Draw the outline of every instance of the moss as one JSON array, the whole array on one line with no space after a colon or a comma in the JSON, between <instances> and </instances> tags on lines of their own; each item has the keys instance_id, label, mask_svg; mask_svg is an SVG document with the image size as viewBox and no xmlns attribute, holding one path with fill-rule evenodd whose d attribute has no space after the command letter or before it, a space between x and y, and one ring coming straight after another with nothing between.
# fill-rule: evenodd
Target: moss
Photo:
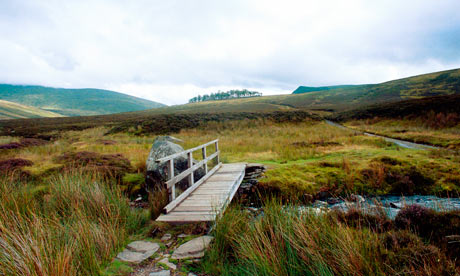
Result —
<instances>
[{"instance_id":1,"label":"moss","mask_svg":"<svg viewBox=\"0 0 460 276\"><path fill-rule=\"evenodd\" d=\"M135 270L129 265L119 260L113 260L101 273L102 276L123 276L133 272Z\"/></svg>"},{"instance_id":2,"label":"moss","mask_svg":"<svg viewBox=\"0 0 460 276\"><path fill-rule=\"evenodd\" d=\"M121 185L122 191L131 196L134 196L140 193L144 184L145 184L145 175L141 173L126 173L122 178Z\"/></svg>"}]
</instances>

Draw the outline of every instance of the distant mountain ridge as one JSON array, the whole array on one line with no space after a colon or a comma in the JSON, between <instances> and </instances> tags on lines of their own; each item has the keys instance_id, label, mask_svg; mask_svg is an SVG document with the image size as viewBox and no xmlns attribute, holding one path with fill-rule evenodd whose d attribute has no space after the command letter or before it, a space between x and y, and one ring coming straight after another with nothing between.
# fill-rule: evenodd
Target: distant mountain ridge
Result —
<instances>
[{"instance_id":1,"label":"distant mountain ridge","mask_svg":"<svg viewBox=\"0 0 460 276\"><path fill-rule=\"evenodd\" d=\"M163 104L109 90L85 88L83 89L74 89L58 88L30 85L22 85L0 84L0 100L2 100L33 107L65 116L75 116L98 115L136 111L161 107L165 106Z\"/></svg>"},{"instance_id":2,"label":"distant mountain ridge","mask_svg":"<svg viewBox=\"0 0 460 276\"><path fill-rule=\"evenodd\" d=\"M299 94L311 92L323 91L341 88L346 88L360 86L358 85L335 85L333 86L326 86L314 87L304 86L300 86L295 90L291 93L294 94Z\"/></svg>"},{"instance_id":3,"label":"distant mountain ridge","mask_svg":"<svg viewBox=\"0 0 460 276\"><path fill-rule=\"evenodd\" d=\"M299 94L321 92L325 93L320 97L333 97L345 99L350 103L358 101L375 102L385 102L394 98L406 99L428 97L460 93L460 69L449 70L419 75L390 81L376 84L350 85L344 85L317 87L300 86L291 94Z\"/></svg>"}]
</instances>

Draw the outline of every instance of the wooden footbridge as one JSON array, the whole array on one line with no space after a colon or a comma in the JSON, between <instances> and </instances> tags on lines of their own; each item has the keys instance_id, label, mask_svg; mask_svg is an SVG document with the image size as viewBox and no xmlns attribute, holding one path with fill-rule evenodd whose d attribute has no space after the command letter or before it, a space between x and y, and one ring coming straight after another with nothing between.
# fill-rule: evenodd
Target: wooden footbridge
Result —
<instances>
[{"instance_id":1,"label":"wooden footbridge","mask_svg":"<svg viewBox=\"0 0 460 276\"><path fill-rule=\"evenodd\" d=\"M217 139L194 148L156 160L157 163L166 163L168 170L168 179L165 183L169 193L169 203L163 210L163 214L158 217L157 221L173 223L183 223L207 221L214 221L219 214L223 213L226 207L231 201L239 187L244 177L245 173L246 163L221 164L220 159L220 153ZM186 155L188 162L188 169L174 176L174 159ZM188 177L189 187L176 197L176 183ZM194 172L200 168L204 168L205 174L202 178L195 182L194 177ZM193 152L202 150L202 160L194 164L193 157ZM214 145L215 151L207 157L206 147ZM216 165L211 169L208 169L208 163L214 159Z\"/></svg>"}]
</instances>

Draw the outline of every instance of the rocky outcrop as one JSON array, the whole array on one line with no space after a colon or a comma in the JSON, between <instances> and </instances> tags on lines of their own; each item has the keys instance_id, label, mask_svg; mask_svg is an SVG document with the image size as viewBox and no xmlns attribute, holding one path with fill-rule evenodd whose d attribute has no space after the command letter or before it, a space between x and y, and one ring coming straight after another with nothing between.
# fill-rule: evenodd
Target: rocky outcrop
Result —
<instances>
[{"instance_id":1,"label":"rocky outcrop","mask_svg":"<svg viewBox=\"0 0 460 276\"><path fill-rule=\"evenodd\" d=\"M248 163L245 170L245 175L241 184L238 189L237 196L238 198L249 203L254 203L259 201L258 196L257 187L259 180L262 176L266 169L265 165L261 164L253 163Z\"/></svg>"}]
</instances>

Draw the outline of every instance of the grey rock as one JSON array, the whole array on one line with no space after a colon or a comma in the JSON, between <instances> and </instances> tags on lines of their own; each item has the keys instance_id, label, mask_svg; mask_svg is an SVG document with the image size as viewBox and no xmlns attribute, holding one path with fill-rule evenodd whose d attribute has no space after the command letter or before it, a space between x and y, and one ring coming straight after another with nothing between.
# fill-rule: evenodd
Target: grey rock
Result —
<instances>
[{"instance_id":1,"label":"grey rock","mask_svg":"<svg viewBox=\"0 0 460 276\"><path fill-rule=\"evenodd\" d=\"M166 233L161 239L161 241L167 241L171 239L172 237L172 235L168 233Z\"/></svg>"},{"instance_id":2,"label":"grey rock","mask_svg":"<svg viewBox=\"0 0 460 276\"><path fill-rule=\"evenodd\" d=\"M168 270L164 270L156 272L152 272L148 275L151 276L170 276L170 271Z\"/></svg>"},{"instance_id":3,"label":"grey rock","mask_svg":"<svg viewBox=\"0 0 460 276\"><path fill-rule=\"evenodd\" d=\"M357 195L353 194L350 197L350 201L362 203L365 202L364 196L363 198L361 195Z\"/></svg>"},{"instance_id":4,"label":"grey rock","mask_svg":"<svg viewBox=\"0 0 460 276\"><path fill-rule=\"evenodd\" d=\"M323 208L327 208L328 207L328 203L323 201L317 200L313 203L314 208L315 207Z\"/></svg>"},{"instance_id":5,"label":"grey rock","mask_svg":"<svg viewBox=\"0 0 460 276\"><path fill-rule=\"evenodd\" d=\"M178 267L174 264L170 262L169 262L168 258L164 258L160 260L159 263L165 264L167 266L171 269L176 270L177 268Z\"/></svg>"},{"instance_id":6,"label":"grey rock","mask_svg":"<svg viewBox=\"0 0 460 276\"><path fill-rule=\"evenodd\" d=\"M174 252L172 256L173 259L200 258L204 256L204 252L209 246L214 237L210 236L202 236L197 238L196 238L189 241L183 244L177 248Z\"/></svg>"},{"instance_id":7,"label":"grey rock","mask_svg":"<svg viewBox=\"0 0 460 276\"><path fill-rule=\"evenodd\" d=\"M341 200L337 198L328 198L327 201L328 204L333 205L341 202Z\"/></svg>"},{"instance_id":8,"label":"grey rock","mask_svg":"<svg viewBox=\"0 0 460 276\"><path fill-rule=\"evenodd\" d=\"M190 272L186 275L189 276L197 276L197 275L191 272Z\"/></svg>"},{"instance_id":9,"label":"grey rock","mask_svg":"<svg viewBox=\"0 0 460 276\"><path fill-rule=\"evenodd\" d=\"M190 236L185 234L184 234L180 234L176 237L180 238L184 238Z\"/></svg>"},{"instance_id":10,"label":"grey rock","mask_svg":"<svg viewBox=\"0 0 460 276\"><path fill-rule=\"evenodd\" d=\"M146 162L147 173L146 174L146 189L150 192L160 189L167 179L168 170L167 167L167 163L158 164L156 160L164 157L184 151L184 148L176 143L183 142L181 140L171 136L159 136L154 140ZM174 158L174 174L177 175L188 168L188 162L187 155L185 154L178 157ZM195 170L194 175L196 181L204 175L204 169ZM185 187L188 185L188 178L186 178L179 183Z\"/></svg>"},{"instance_id":11,"label":"grey rock","mask_svg":"<svg viewBox=\"0 0 460 276\"><path fill-rule=\"evenodd\" d=\"M116 258L120 260L125 262L136 263L140 263L145 260L152 256L155 252L151 251L146 252L144 253L131 251L127 249L124 249L122 252L118 253L117 257Z\"/></svg>"},{"instance_id":12,"label":"grey rock","mask_svg":"<svg viewBox=\"0 0 460 276\"><path fill-rule=\"evenodd\" d=\"M154 243L146 241L134 241L127 245L127 249L137 252L144 253L153 251L154 254L160 247L157 243Z\"/></svg>"}]
</instances>

